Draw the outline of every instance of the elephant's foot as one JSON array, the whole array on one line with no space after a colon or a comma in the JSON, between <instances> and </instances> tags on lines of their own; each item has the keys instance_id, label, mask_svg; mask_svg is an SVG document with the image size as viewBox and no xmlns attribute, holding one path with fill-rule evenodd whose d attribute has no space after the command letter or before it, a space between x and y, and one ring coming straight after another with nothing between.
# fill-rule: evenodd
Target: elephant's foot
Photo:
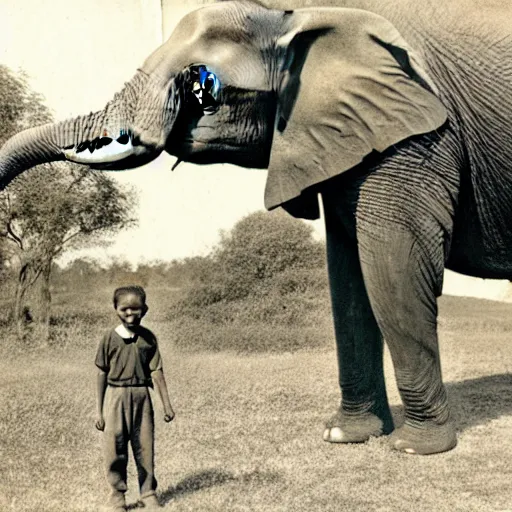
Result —
<instances>
[{"instance_id":1,"label":"elephant's foot","mask_svg":"<svg viewBox=\"0 0 512 512\"><path fill-rule=\"evenodd\" d=\"M456 431L453 422L449 420L445 423L441 425L431 422L427 422L420 424L411 424L406 422L403 426L395 430L390 437L390 443L394 449L410 454L428 455L448 451L454 448L457 443Z\"/></svg>"},{"instance_id":2,"label":"elephant's foot","mask_svg":"<svg viewBox=\"0 0 512 512\"><path fill-rule=\"evenodd\" d=\"M371 437L375 437L388 434L393 431L393 422L390 413L386 414L383 419L373 413L369 412L358 414L348 414L343 411L339 410L327 423L323 436L324 441L332 443L359 443L366 442Z\"/></svg>"}]
</instances>

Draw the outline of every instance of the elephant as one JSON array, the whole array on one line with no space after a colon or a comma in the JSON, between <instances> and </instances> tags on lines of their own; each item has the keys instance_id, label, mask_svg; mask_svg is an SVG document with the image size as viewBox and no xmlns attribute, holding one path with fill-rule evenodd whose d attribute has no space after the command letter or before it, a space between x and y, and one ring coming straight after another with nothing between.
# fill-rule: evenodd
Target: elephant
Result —
<instances>
[{"instance_id":1,"label":"elephant","mask_svg":"<svg viewBox=\"0 0 512 512\"><path fill-rule=\"evenodd\" d=\"M297 218L318 219L322 202L326 231L326 252L342 401L324 431L324 440L333 443L363 443L373 436L388 435L391 447L402 452L425 455L448 451L457 445L457 431L443 382L438 342L437 315L445 268L481 278L512 279L512 141L512 39L509 22L512 6L504 0L496 0L484 6L476 0L434 0L420 4L411 0L341 0L334 6L282 9L245 0L209 4L183 17L168 40L146 59L131 81L99 112L22 131L0 148L0 183L2 188L23 171L43 162L67 159L101 170L121 170L144 165L165 151L181 160L198 164L229 163L244 167L268 169L264 205L269 209L281 207ZM383 364L384 341L389 349L404 410L404 423L395 429L386 391Z\"/></svg>"}]
</instances>

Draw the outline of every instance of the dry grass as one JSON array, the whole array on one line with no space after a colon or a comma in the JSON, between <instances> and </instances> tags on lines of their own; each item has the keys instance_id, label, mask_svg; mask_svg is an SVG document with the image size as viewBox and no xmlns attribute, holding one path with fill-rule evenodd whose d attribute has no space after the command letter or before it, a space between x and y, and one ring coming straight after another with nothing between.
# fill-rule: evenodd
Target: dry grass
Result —
<instances>
[{"instance_id":1,"label":"dry grass","mask_svg":"<svg viewBox=\"0 0 512 512\"><path fill-rule=\"evenodd\" d=\"M491 512L512 509L510 489L512 448L512 349L510 329L512 307L490 302L445 298L441 308L443 371L460 430L458 447L450 453L429 457L407 456L391 452L384 437L363 445L331 446L321 440L324 420L334 411L338 401L334 347L308 352L243 356L227 353L180 354L168 340L168 325L160 321L161 315L153 309L147 325L159 333L177 419L170 425L163 423L161 410L157 404L157 474L160 484L159 495L166 511L263 511L267 512L390 511ZM101 434L94 430L94 356L97 334L105 325L90 325L89 337L78 323L67 325L68 343L8 355L5 346L10 337L5 333L0 363L3 402L0 407L0 511L39 512L97 511L103 503L107 490L102 473ZM390 397L396 417L400 423L400 408L389 360L386 356ZM131 463L128 500L134 510L138 509L135 473ZM486 318L496 318L489 331Z\"/></svg>"}]
</instances>

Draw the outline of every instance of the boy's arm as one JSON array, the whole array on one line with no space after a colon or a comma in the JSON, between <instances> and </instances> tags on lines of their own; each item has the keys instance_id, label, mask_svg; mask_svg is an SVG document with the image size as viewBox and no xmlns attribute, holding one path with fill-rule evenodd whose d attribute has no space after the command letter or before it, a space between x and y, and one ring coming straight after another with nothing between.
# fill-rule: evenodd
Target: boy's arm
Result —
<instances>
[{"instance_id":1,"label":"boy's arm","mask_svg":"<svg viewBox=\"0 0 512 512\"><path fill-rule=\"evenodd\" d=\"M97 417L95 425L98 430L103 431L105 427L105 423L103 415L103 408L105 393L107 385L107 373L100 369L98 369L97 378Z\"/></svg>"},{"instance_id":2,"label":"boy's arm","mask_svg":"<svg viewBox=\"0 0 512 512\"><path fill-rule=\"evenodd\" d=\"M163 406L164 412L164 420L168 422L172 421L175 415L169 399L168 391L164 375L162 370L159 369L152 372L151 375L152 380L155 386L155 389L160 399Z\"/></svg>"}]
</instances>

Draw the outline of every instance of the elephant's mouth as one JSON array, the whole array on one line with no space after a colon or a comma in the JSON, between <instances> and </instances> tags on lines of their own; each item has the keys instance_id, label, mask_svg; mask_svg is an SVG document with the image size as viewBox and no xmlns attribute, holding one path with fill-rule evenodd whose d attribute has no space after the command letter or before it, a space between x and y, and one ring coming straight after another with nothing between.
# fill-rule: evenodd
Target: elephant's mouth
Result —
<instances>
[{"instance_id":1,"label":"elephant's mouth","mask_svg":"<svg viewBox=\"0 0 512 512\"><path fill-rule=\"evenodd\" d=\"M204 164L227 163L249 168L264 168L268 167L270 152L270 144L258 143L252 143L242 145L230 143L223 141L204 141L188 138L177 148L168 149L168 152L176 156L181 160L197 164Z\"/></svg>"}]
</instances>

